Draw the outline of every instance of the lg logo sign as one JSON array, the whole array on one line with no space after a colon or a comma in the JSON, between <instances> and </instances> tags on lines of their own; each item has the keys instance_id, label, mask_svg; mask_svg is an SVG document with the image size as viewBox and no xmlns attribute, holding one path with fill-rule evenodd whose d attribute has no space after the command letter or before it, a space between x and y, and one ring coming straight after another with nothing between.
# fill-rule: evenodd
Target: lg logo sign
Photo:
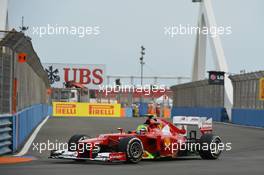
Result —
<instances>
[{"instance_id":1,"label":"lg logo sign","mask_svg":"<svg viewBox=\"0 0 264 175\"><path fill-rule=\"evenodd\" d=\"M216 85L224 85L225 72L214 71L210 71L208 72L209 74L209 81L208 79L209 84Z\"/></svg>"},{"instance_id":2,"label":"lg logo sign","mask_svg":"<svg viewBox=\"0 0 264 175\"><path fill-rule=\"evenodd\" d=\"M210 79L214 81L215 80L224 80L224 76L222 75L211 74Z\"/></svg>"}]
</instances>

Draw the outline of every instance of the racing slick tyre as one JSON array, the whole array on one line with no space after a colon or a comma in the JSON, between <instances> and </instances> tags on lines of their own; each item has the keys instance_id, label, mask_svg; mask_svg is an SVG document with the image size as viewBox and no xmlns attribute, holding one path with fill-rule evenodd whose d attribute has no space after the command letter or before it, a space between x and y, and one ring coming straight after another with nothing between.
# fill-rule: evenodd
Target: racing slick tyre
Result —
<instances>
[{"instance_id":1,"label":"racing slick tyre","mask_svg":"<svg viewBox=\"0 0 264 175\"><path fill-rule=\"evenodd\" d=\"M207 134L202 135L200 139L200 143L201 147L199 151L199 153L202 159L217 159L220 155L222 151L223 150L219 150L219 146L218 145L222 142L219 136L215 136L212 134L207 133ZM207 149L204 149L205 148Z\"/></svg>"},{"instance_id":2,"label":"racing slick tyre","mask_svg":"<svg viewBox=\"0 0 264 175\"><path fill-rule=\"evenodd\" d=\"M120 140L119 144L118 149L120 152L125 152L127 157L127 162L130 163L138 163L142 158L143 152L143 145L140 139L139 139L135 137L128 137Z\"/></svg>"},{"instance_id":3,"label":"racing slick tyre","mask_svg":"<svg viewBox=\"0 0 264 175\"><path fill-rule=\"evenodd\" d=\"M79 134L75 134L77 135L74 135L69 139L68 144L68 151L77 151L78 146L78 142L85 139L90 138L89 136Z\"/></svg>"}]
</instances>

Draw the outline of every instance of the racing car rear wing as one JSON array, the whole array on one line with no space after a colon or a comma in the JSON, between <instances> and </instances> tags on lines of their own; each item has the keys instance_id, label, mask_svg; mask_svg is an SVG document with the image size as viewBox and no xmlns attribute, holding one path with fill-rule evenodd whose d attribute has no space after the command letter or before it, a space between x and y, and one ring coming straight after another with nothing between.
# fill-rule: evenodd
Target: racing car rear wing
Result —
<instances>
[{"instance_id":1,"label":"racing car rear wing","mask_svg":"<svg viewBox=\"0 0 264 175\"><path fill-rule=\"evenodd\" d=\"M173 124L180 128L180 127L184 127L187 131L187 127L188 125L197 126L199 128L202 133L209 132L213 131L212 130L212 118L207 119L207 117L203 117L189 116L174 116L173 119Z\"/></svg>"}]
</instances>

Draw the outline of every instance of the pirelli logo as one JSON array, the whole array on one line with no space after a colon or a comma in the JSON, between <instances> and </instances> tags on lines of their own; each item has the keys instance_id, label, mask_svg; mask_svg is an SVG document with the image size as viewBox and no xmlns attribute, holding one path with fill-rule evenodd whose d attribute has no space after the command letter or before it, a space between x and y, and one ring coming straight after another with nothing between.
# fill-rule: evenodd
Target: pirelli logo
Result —
<instances>
[{"instance_id":1,"label":"pirelli logo","mask_svg":"<svg viewBox=\"0 0 264 175\"><path fill-rule=\"evenodd\" d=\"M88 111L89 115L93 115L95 116L99 115L101 116L105 115L106 116L110 116L115 114L114 106L112 105L103 105L97 104L99 105L89 105L89 109Z\"/></svg>"},{"instance_id":2,"label":"pirelli logo","mask_svg":"<svg viewBox=\"0 0 264 175\"><path fill-rule=\"evenodd\" d=\"M55 107L56 111L56 114L68 115L72 115L77 114L76 109L76 105L74 104L56 104L56 109Z\"/></svg>"}]
</instances>

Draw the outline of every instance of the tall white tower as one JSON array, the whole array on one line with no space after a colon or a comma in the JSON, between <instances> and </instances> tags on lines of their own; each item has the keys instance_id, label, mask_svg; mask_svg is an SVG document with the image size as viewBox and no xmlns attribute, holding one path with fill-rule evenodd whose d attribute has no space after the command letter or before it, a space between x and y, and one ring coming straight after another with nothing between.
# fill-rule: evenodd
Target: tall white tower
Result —
<instances>
[{"instance_id":1,"label":"tall white tower","mask_svg":"<svg viewBox=\"0 0 264 175\"><path fill-rule=\"evenodd\" d=\"M8 7L8 0L0 0L0 31L7 31L8 29L8 9L7 11ZM4 32L0 32L0 39L1 41L4 37L6 33ZM4 52L6 51L5 48L2 48L1 51Z\"/></svg>"},{"instance_id":2,"label":"tall white tower","mask_svg":"<svg viewBox=\"0 0 264 175\"><path fill-rule=\"evenodd\" d=\"M214 37L210 36L211 35L206 35L201 32L200 33L198 32L197 34L195 50L193 65L192 76L192 81L196 81L205 79L206 67L206 48L207 38L208 38L210 46L211 46L214 60L215 67L217 71L222 71L228 73L228 67L224 53L224 52L220 38L218 34L214 35ZM204 27L210 28L215 27L217 27L215 18L211 2L211 0L192 0L195 2L199 2L200 4L199 16L198 21L198 26L201 30ZM233 104L233 86L231 80L227 77L229 76L225 76L225 82L224 89L225 93L224 98L224 107L226 108L229 118L230 121L231 119L231 112Z\"/></svg>"},{"instance_id":3,"label":"tall white tower","mask_svg":"<svg viewBox=\"0 0 264 175\"><path fill-rule=\"evenodd\" d=\"M0 31L4 31L8 30L8 9L7 11L8 7L8 0L0 0ZM5 33L4 32L0 32L0 40L4 37Z\"/></svg>"},{"instance_id":4,"label":"tall white tower","mask_svg":"<svg viewBox=\"0 0 264 175\"><path fill-rule=\"evenodd\" d=\"M8 0L0 0L0 30L8 30Z\"/></svg>"}]
</instances>

